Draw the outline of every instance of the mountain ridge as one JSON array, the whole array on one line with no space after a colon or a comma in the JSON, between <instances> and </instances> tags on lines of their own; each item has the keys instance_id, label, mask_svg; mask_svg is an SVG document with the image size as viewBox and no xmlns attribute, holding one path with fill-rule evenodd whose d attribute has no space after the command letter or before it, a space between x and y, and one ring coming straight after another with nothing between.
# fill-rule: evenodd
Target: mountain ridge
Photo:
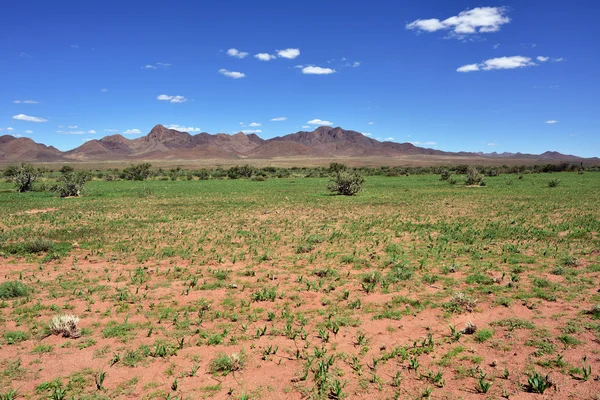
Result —
<instances>
[{"instance_id":1,"label":"mountain ridge","mask_svg":"<svg viewBox=\"0 0 600 400\"><path fill-rule=\"evenodd\" d=\"M9 135L0 136L0 161L31 162L134 161L139 160L154 161L179 159L183 160L206 159L272 159L297 157L316 158L365 157L429 156L452 157L483 157L491 159L530 159L542 161L564 161L577 162L587 160L598 160L598 158L584 158L552 151L548 151L538 155L533 154L515 153L450 152L416 146L410 143L382 142L352 130L345 130L340 127L321 126L312 131L302 131L268 139L263 139L253 133L247 134L240 132L231 135L222 133L212 134L205 132L194 134L167 128L159 123L146 135L130 140L119 133L88 141L73 149L63 152L53 147L38 143L29 138L19 138Z\"/></svg>"}]
</instances>

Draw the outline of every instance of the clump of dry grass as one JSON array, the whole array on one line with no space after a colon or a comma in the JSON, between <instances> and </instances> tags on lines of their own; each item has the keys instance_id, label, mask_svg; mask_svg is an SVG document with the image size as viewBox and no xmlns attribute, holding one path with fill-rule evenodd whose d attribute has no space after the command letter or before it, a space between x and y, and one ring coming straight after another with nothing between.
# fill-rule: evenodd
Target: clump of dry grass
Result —
<instances>
[{"instance_id":1,"label":"clump of dry grass","mask_svg":"<svg viewBox=\"0 0 600 400\"><path fill-rule=\"evenodd\" d=\"M66 314L58 315L53 317L49 325L50 330L52 334L57 335L61 335L67 338L77 338L81 336L81 330L76 326L80 320L80 318L74 315Z\"/></svg>"}]
</instances>

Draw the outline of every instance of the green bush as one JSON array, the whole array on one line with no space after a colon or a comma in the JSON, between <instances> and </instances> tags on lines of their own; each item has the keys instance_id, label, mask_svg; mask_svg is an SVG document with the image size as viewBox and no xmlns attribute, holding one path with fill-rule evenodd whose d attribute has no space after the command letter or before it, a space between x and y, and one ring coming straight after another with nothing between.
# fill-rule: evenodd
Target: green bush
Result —
<instances>
[{"instance_id":1,"label":"green bush","mask_svg":"<svg viewBox=\"0 0 600 400\"><path fill-rule=\"evenodd\" d=\"M33 190L33 184L40 175L40 170L32 166L34 165L23 163L19 165L11 165L5 169L4 174L8 181L13 182L17 188L19 192L27 192Z\"/></svg>"},{"instance_id":2,"label":"green bush","mask_svg":"<svg viewBox=\"0 0 600 400\"><path fill-rule=\"evenodd\" d=\"M560 180L558 179L552 179L548 181L548 187L556 187L560 184Z\"/></svg>"},{"instance_id":3,"label":"green bush","mask_svg":"<svg viewBox=\"0 0 600 400\"><path fill-rule=\"evenodd\" d=\"M0 284L0 299L6 300L7 299L11 299L26 296L32 291L29 287L18 281L8 281Z\"/></svg>"},{"instance_id":4,"label":"green bush","mask_svg":"<svg viewBox=\"0 0 600 400\"><path fill-rule=\"evenodd\" d=\"M465 180L465 184L469 186L473 186L476 185L481 186L485 186L484 180L484 176L477 169L470 167L469 167L467 171L467 175Z\"/></svg>"},{"instance_id":5,"label":"green bush","mask_svg":"<svg viewBox=\"0 0 600 400\"><path fill-rule=\"evenodd\" d=\"M328 190L335 193L340 195L351 196L356 194L362 190L363 184L365 180L363 176L357 172L340 171L336 173L335 177L331 179L328 185Z\"/></svg>"},{"instance_id":6,"label":"green bush","mask_svg":"<svg viewBox=\"0 0 600 400\"><path fill-rule=\"evenodd\" d=\"M52 191L56 192L62 197L78 197L82 195L83 189L85 184L89 178L89 173L81 171L76 173L75 172L66 170L62 175L57 181L57 185L52 188Z\"/></svg>"},{"instance_id":7,"label":"green bush","mask_svg":"<svg viewBox=\"0 0 600 400\"><path fill-rule=\"evenodd\" d=\"M152 165L149 163L143 163L139 164L133 165L124 169L121 174L121 179L131 180L142 181L149 177L151 173L150 169Z\"/></svg>"}]
</instances>

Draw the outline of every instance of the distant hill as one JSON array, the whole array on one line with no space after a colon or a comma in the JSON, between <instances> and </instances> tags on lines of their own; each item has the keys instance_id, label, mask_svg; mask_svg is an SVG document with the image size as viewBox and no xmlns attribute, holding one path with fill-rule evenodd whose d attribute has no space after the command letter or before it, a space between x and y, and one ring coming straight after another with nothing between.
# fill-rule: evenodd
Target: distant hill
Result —
<instances>
[{"instance_id":1,"label":"distant hill","mask_svg":"<svg viewBox=\"0 0 600 400\"><path fill-rule=\"evenodd\" d=\"M323 158L420 156L443 157L470 157L515 160L535 160L541 162L579 162L587 159L551 151L539 155L516 153L480 153L460 152L456 153L415 146L409 143L381 142L355 131L323 126L311 131L304 131L264 140L254 134L210 134L205 132L194 135L157 125L145 136L134 139L129 139L121 135L110 135L97 140L91 140L70 151L62 152L53 147L37 143L28 138L18 138L8 135L0 136L0 162L50 162L135 161L142 160L149 161L215 159L233 160L238 159Z\"/></svg>"}]
</instances>

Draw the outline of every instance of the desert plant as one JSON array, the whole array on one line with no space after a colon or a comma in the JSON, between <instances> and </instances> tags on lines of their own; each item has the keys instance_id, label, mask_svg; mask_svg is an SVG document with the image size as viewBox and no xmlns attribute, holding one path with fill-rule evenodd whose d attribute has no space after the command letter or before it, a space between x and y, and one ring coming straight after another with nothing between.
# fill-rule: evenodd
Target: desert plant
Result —
<instances>
[{"instance_id":1,"label":"desert plant","mask_svg":"<svg viewBox=\"0 0 600 400\"><path fill-rule=\"evenodd\" d=\"M558 179L552 179L548 181L548 187L555 187L559 185L560 184L560 180Z\"/></svg>"},{"instance_id":2,"label":"desert plant","mask_svg":"<svg viewBox=\"0 0 600 400\"><path fill-rule=\"evenodd\" d=\"M533 373L527 374L528 380L528 386L529 390L536 393L543 394L545 390L551 387L552 385L548 375L544 376L539 374L535 371Z\"/></svg>"},{"instance_id":3,"label":"desert plant","mask_svg":"<svg viewBox=\"0 0 600 400\"><path fill-rule=\"evenodd\" d=\"M80 172L66 171L62 175L57 181L57 185L52 188L53 191L58 193L61 197L77 197L81 196L85 184L89 178L89 174L85 172L81 171Z\"/></svg>"},{"instance_id":4,"label":"desert plant","mask_svg":"<svg viewBox=\"0 0 600 400\"><path fill-rule=\"evenodd\" d=\"M63 314L53 317L49 325L50 330L52 334L57 335L61 335L67 338L77 338L81 336L81 330L78 329L77 325L80 320L77 316L72 315L68 314Z\"/></svg>"},{"instance_id":5,"label":"desert plant","mask_svg":"<svg viewBox=\"0 0 600 400\"><path fill-rule=\"evenodd\" d=\"M475 186L473 185L483 186L485 185L484 180L484 176L477 169L470 167L469 167L467 171L467 175L465 180L465 184L469 186Z\"/></svg>"},{"instance_id":6,"label":"desert plant","mask_svg":"<svg viewBox=\"0 0 600 400\"><path fill-rule=\"evenodd\" d=\"M13 182L17 188L19 192L27 192L33 190L33 184L37 179L40 175L40 170L27 163L23 163L19 165L12 165L8 167L4 170L4 175L8 181Z\"/></svg>"},{"instance_id":7,"label":"desert plant","mask_svg":"<svg viewBox=\"0 0 600 400\"><path fill-rule=\"evenodd\" d=\"M344 171L340 171L336 173L335 177L331 179L327 187L329 191L340 195L351 196L356 194L362 190L363 185L364 181L364 177L356 171L352 172Z\"/></svg>"},{"instance_id":8,"label":"desert plant","mask_svg":"<svg viewBox=\"0 0 600 400\"><path fill-rule=\"evenodd\" d=\"M449 180L451 176L451 172L449 170L445 169L441 171L440 178L441 181L447 181Z\"/></svg>"},{"instance_id":9,"label":"desert plant","mask_svg":"<svg viewBox=\"0 0 600 400\"><path fill-rule=\"evenodd\" d=\"M124 169L121 174L121 179L131 180L142 181L149 177L151 172L150 173L151 163L141 163L139 164L132 165Z\"/></svg>"},{"instance_id":10,"label":"desert plant","mask_svg":"<svg viewBox=\"0 0 600 400\"><path fill-rule=\"evenodd\" d=\"M31 291L29 287L18 281L8 281L0 284L0 299L11 299L19 297L27 296Z\"/></svg>"},{"instance_id":11,"label":"desert plant","mask_svg":"<svg viewBox=\"0 0 600 400\"><path fill-rule=\"evenodd\" d=\"M219 374L224 376L236 371L242 369L245 363L246 357L245 352L239 353L233 353L230 355L223 353L219 354L216 358L211 361L209 365L209 369L212 374L217 375Z\"/></svg>"}]
</instances>

